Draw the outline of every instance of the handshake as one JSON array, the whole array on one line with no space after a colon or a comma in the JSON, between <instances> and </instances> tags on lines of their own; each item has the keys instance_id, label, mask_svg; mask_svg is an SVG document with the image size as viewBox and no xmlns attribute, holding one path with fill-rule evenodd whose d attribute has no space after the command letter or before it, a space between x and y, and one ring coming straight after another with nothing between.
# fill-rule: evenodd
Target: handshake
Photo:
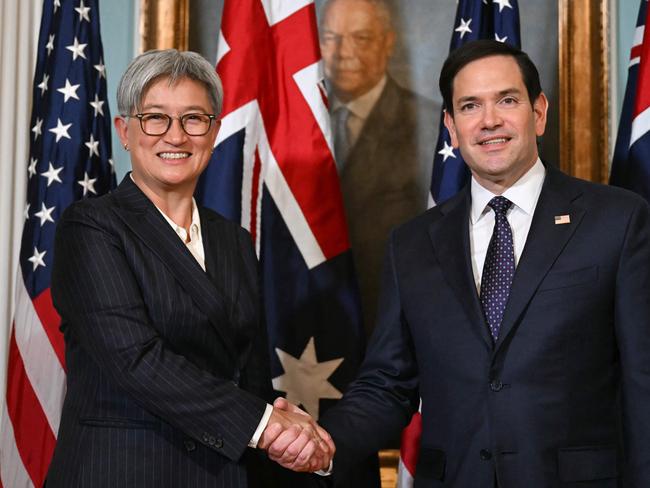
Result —
<instances>
[{"instance_id":1,"label":"handshake","mask_svg":"<svg viewBox=\"0 0 650 488\"><path fill-rule=\"evenodd\" d=\"M330 435L316 423L314 419L307 413L283 398L277 398L273 405L273 411L267 425L258 441L258 447L266 451L269 458L284 467L298 472L313 472L321 470L328 471L335 452L335 445Z\"/></svg>"}]
</instances>

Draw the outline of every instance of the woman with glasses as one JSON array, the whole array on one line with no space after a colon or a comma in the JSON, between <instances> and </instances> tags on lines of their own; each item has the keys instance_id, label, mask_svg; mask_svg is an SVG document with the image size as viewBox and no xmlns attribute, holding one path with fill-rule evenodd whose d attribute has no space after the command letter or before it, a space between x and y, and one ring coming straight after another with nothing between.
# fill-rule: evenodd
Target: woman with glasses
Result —
<instances>
[{"instance_id":1,"label":"woman with glasses","mask_svg":"<svg viewBox=\"0 0 650 488\"><path fill-rule=\"evenodd\" d=\"M232 487L259 486L263 462L253 447L265 448L287 428L301 429L305 453L319 449L323 456L312 468L324 467L330 448L328 436L308 417L275 410L267 403L271 396L266 335L259 313L256 259L249 235L239 226L196 204L192 196L200 175L209 162L220 124L222 87L212 65L195 53L168 50L148 52L136 58L128 67L119 84L117 96L120 115L114 121L124 149L130 153L132 170L112 194L71 204L58 224L52 280L53 301L61 317L66 346L67 388L55 453L47 478L47 487Z\"/></svg>"}]
</instances>

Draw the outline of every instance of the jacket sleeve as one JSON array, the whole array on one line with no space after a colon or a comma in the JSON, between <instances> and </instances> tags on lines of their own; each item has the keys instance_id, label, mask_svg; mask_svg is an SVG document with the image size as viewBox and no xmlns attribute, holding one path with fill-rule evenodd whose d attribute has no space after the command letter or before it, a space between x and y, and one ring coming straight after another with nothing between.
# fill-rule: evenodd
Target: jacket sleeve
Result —
<instances>
[{"instance_id":1,"label":"jacket sleeve","mask_svg":"<svg viewBox=\"0 0 650 488\"><path fill-rule=\"evenodd\" d=\"M377 325L372 335L360 373L338 404L326 412L320 422L332 436L337 447L333 472L335 479L343 478L357 464L398 437L401 431L408 423L418 404L418 371L411 334L402 309L396 260L396 241L394 231L389 241L387 256L384 263Z\"/></svg>"},{"instance_id":2,"label":"jacket sleeve","mask_svg":"<svg viewBox=\"0 0 650 488\"><path fill-rule=\"evenodd\" d=\"M52 276L53 301L65 324L65 329L92 359L104 374L144 409L162 419L208 447L235 461L242 456L264 412L266 402L236 386L230 379L218 377L201 369L170 347L151 324L139 285L126 257L126 252L117 234L108 224L109 216L89 206L73 204L65 213L58 225L55 243L55 259Z\"/></svg>"}]
</instances>

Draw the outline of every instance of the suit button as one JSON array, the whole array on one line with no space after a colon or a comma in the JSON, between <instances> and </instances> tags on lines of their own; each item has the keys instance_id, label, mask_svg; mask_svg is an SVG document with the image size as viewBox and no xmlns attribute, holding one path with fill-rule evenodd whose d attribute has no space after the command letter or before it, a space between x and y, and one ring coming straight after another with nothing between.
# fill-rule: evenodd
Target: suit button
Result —
<instances>
[{"instance_id":1,"label":"suit button","mask_svg":"<svg viewBox=\"0 0 650 488\"><path fill-rule=\"evenodd\" d=\"M217 440L216 438L215 447L218 448L222 448L223 446L223 439L219 438Z\"/></svg>"},{"instance_id":2,"label":"suit button","mask_svg":"<svg viewBox=\"0 0 650 488\"><path fill-rule=\"evenodd\" d=\"M497 392L501 390L503 387L503 385L501 381L497 379L495 379L490 382L490 388L493 392Z\"/></svg>"},{"instance_id":3,"label":"suit button","mask_svg":"<svg viewBox=\"0 0 650 488\"><path fill-rule=\"evenodd\" d=\"M188 439L184 441L184 445L187 451L190 452L194 451L196 449L196 445L194 441L190 439Z\"/></svg>"},{"instance_id":4,"label":"suit button","mask_svg":"<svg viewBox=\"0 0 650 488\"><path fill-rule=\"evenodd\" d=\"M491 459L492 458L492 454L489 450L485 449L482 449L480 452L480 459L486 461Z\"/></svg>"},{"instance_id":5,"label":"suit button","mask_svg":"<svg viewBox=\"0 0 650 488\"><path fill-rule=\"evenodd\" d=\"M210 436L206 433L203 433L201 438L204 443L209 443Z\"/></svg>"},{"instance_id":6,"label":"suit button","mask_svg":"<svg viewBox=\"0 0 650 488\"><path fill-rule=\"evenodd\" d=\"M216 438L213 436L209 436L208 443L210 446L214 446L216 443Z\"/></svg>"}]
</instances>

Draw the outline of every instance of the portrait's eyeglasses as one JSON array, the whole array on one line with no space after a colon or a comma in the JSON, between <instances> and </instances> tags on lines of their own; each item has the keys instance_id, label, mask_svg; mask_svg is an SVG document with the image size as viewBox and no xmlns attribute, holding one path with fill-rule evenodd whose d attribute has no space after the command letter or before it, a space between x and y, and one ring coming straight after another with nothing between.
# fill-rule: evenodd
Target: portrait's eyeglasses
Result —
<instances>
[{"instance_id":1,"label":"portrait's eyeglasses","mask_svg":"<svg viewBox=\"0 0 650 488\"><path fill-rule=\"evenodd\" d=\"M163 113L140 113L124 117L134 117L139 119L141 129L146 134L152 136L159 136L163 135L170 129L173 119L178 119L184 132L191 136L202 136L208 133L211 127L212 121L218 117L214 114L190 113L177 117L173 117Z\"/></svg>"}]
</instances>

